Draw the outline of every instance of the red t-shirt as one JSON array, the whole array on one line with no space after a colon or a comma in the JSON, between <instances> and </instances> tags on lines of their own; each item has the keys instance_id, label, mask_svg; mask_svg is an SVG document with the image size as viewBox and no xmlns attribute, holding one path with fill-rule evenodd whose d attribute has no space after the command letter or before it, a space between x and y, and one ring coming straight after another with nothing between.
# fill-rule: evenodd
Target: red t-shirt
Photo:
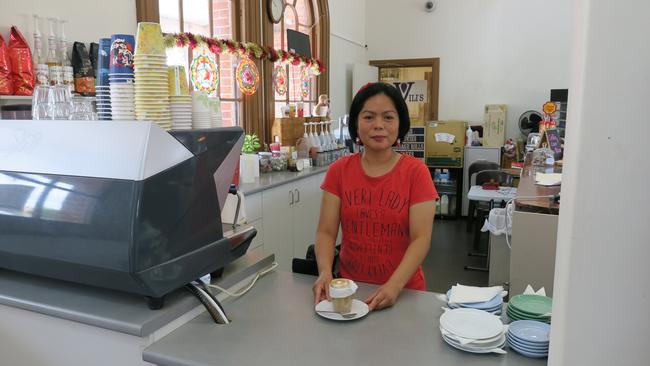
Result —
<instances>
[{"instance_id":1,"label":"red t-shirt","mask_svg":"<svg viewBox=\"0 0 650 366\"><path fill-rule=\"evenodd\" d=\"M340 214L342 233L342 243L339 258L339 269L341 276L358 281L379 284L384 284L398 267L410 243L409 218L409 209L411 205L436 199L438 196L428 169L420 160L404 154L391 171L381 177L368 177L363 170L359 153L342 158L329 167L321 188L326 191L339 197L341 201ZM405 287L411 289L426 290L424 275L420 266Z\"/></svg>"}]
</instances>

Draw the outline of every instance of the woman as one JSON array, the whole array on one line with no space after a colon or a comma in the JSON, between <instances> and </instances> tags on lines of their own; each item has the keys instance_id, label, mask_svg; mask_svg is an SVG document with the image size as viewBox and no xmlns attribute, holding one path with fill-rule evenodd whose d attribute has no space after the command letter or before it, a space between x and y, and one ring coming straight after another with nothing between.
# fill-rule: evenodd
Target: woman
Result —
<instances>
[{"instance_id":1,"label":"woman","mask_svg":"<svg viewBox=\"0 0 650 366\"><path fill-rule=\"evenodd\" d=\"M323 193L315 250L320 274L313 287L315 304L329 297L329 283L332 279L332 266L334 257L335 243L340 225L342 229L342 243L339 258L339 270L341 277L382 285L365 300L371 311L392 306L403 288L426 290L424 276L420 265L429 250L437 194L427 167L420 161L410 156L396 153L393 149L404 138L410 127L408 109L399 91L391 85L380 83L367 84L358 92L353 101L350 110L349 134L357 143L364 146L364 151L338 160L330 166L322 185Z\"/></svg>"}]
</instances>

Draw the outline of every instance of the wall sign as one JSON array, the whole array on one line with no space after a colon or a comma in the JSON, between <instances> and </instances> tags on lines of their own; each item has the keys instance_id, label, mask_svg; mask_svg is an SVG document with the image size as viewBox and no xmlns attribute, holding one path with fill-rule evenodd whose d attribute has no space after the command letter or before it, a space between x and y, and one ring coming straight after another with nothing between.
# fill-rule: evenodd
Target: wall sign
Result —
<instances>
[{"instance_id":1,"label":"wall sign","mask_svg":"<svg viewBox=\"0 0 650 366\"><path fill-rule=\"evenodd\" d=\"M407 134L404 139L401 143L399 148L395 148L395 152L396 151L403 154L410 155L414 157L419 159L424 162L425 160L425 127L412 127Z\"/></svg>"},{"instance_id":2,"label":"wall sign","mask_svg":"<svg viewBox=\"0 0 650 366\"><path fill-rule=\"evenodd\" d=\"M428 88L428 84L426 80L413 80L409 81L395 81L391 83L401 92L402 96L406 102L428 102L428 96L427 92Z\"/></svg>"}]
</instances>

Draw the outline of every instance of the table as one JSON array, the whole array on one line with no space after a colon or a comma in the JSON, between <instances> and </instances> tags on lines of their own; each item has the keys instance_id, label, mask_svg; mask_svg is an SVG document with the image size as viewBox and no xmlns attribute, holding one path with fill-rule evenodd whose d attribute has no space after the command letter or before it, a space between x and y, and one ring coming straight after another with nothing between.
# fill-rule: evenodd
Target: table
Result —
<instances>
[{"instance_id":1,"label":"table","mask_svg":"<svg viewBox=\"0 0 650 366\"><path fill-rule=\"evenodd\" d=\"M516 197L517 193L517 188L513 187L501 187L497 190L487 190L482 188L482 186L471 186L471 187L468 193L468 197L470 200L488 202L496 203L499 202L506 202Z\"/></svg>"},{"instance_id":2,"label":"table","mask_svg":"<svg viewBox=\"0 0 650 366\"><path fill-rule=\"evenodd\" d=\"M504 204L517 196L517 188L513 187L501 187L497 190L487 190L482 188L482 186L475 185L471 187L468 193L468 199L473 201L490 202L490 209L493 209L495 203L499 203ZM485 267L481 267L465 266L465 269L470 270L489 271L490 249L488 244L488 250L486 254L474 252L469 253L470 256L483 256L487 257L487 262ZM481 233L480 228L483 223L477 223L478 225L475 232L474 239L474 249L477 251L480 243L480 237Z\"/></svg>"}]
</instances>

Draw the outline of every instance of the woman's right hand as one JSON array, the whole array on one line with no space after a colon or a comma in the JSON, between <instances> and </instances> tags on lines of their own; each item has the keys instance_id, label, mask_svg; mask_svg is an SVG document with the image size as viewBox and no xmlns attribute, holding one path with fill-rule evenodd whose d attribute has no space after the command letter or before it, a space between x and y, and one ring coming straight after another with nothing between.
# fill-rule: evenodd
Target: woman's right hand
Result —
<instances>
[{"instance_id":1,"label":"woman's right hand","mask_svg":"<svg viewBox=\"0 0 650 366\"><path fill-rule=\"evenodd\" d=\"M329 287L330 282L333 278L332 274L328 271L320 274L318 278L315 282L313 286L314 299L314 303L317 304L325 299L330 300Z\"/></svg>"}]
</instances>

